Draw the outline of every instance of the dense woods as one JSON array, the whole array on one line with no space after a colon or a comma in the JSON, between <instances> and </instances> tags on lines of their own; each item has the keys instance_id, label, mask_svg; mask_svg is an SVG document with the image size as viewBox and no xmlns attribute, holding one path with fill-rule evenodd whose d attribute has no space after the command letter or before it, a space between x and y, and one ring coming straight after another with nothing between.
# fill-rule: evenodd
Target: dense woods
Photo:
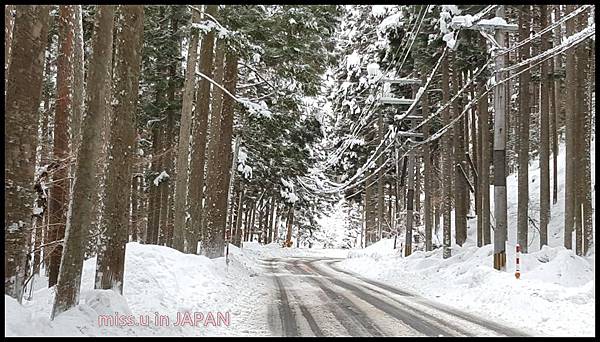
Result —
<instances>
[{"instance_id":1,"label":"dense woods","mask_svg":"<svg viewBox=\"0 0 600 342\"><path fill-rule=\"evenodd\" d=\"M83 261L96 256L95 288L123 292L126 248L129 242L167 246L189 254L200 254L212 259L225 256L228 242L238 246L247 241L290 247L330 243L315 221L344 198L344 248L366 247L384 238L394 238L405 257L419 250L443 249L443 258L452 257L452 245L463 246L471 235L479 247L494 243L494 268L506 269L505 243L511 229L524 254L533 246L549 245L549 223L558 206L558 188L565 187L563 245L582 257L591 251L594 242L592 165L589 152L595 136L595 45L594 7L589 5L541 5L479 6L401 5L397 6L285 5L5 5L5 294L21 301L35 274L44 273L56 290L53 317L78 304ZM557 181L559 145L564 144L567 156L565 185ZM517 220L507 217L507 194L510 190L518 192ZM506 189L507 175L517 172L518 189ZM540 176L528 172L533 161L539 162ZM532 182L540 182L539 193L532 192Z\"/></svg>"}]
</instances>

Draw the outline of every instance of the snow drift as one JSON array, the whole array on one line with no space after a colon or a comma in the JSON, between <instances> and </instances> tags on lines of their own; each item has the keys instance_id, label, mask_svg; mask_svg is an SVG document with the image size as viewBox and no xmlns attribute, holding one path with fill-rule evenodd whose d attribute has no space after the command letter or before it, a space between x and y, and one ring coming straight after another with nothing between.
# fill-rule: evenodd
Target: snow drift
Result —
<instances>
[{"instance_id":1,"label":"snow drift","mask_svg":"<svg viewBox=\"0 0 600 342\"><path fill-rule=\"evenodd\" d=\"M111 290L93 290L96 257L84 262L79 305L57 316L53 322L49 319L54 297L54 288L43 287L34 291L31 301L24 300L23 305L5 294L5 327L7 336L33 336L37 335L72 336L135 335L149 336L160 335L199 336L208 335L266 335L269 329L261 323L266 320L266 302L270 301L268 291L262 278L255 277L256 273L246 265L251 265L244 253L234 246L230 246L230 264L226 265L225 258L209 259L203 256L185 254L164 246L144 245L133 242L127 245L123 296ZM185 313L230 312L231 326L175 326L177 315ZM99 322L99 315L146 315L151 318L148 326L102 326ZM159 325L153 321L156 313L169 316L170 326Z\"/></svg>"}]
</instances>

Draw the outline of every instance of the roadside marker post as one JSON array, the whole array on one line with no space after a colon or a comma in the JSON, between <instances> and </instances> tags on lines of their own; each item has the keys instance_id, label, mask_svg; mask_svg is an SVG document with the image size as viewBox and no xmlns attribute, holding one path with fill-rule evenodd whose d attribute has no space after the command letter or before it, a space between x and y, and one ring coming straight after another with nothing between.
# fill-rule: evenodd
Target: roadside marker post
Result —
<instances>
[{"instance_id":1,"label":"roadside marker post","mask_svg":"<svg viewBox=\"0 0 600 342\"><path fill-rule=\"evenodd\" d=\"M518 243L516 246L516 268L515 275L516 279L520 279L520 259L521 253L520 246Z\"/></svg>"}]
</instances>

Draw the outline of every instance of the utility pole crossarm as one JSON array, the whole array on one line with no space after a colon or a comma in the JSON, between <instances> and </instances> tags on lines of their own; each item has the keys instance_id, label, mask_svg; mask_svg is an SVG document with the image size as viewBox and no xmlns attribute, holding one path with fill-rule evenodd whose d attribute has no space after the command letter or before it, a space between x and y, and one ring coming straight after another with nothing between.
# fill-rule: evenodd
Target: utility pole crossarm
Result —
<instances>
[{"instance_id":1,"label":"utility pole crossarm","mask_svg":"<svg viewBox=\"0 0 600 342\"><path fill-rule=\"evenodd\" d=\"M402 105L412 105L414 101L413 99L402 98L386 97L380 97L377 101L383 104Z\"/></svg>"},{"instance_id":2,"label":"utility pole crossarm","mask_svg":"<svg viewBox=\"0 0 600 342\"><path fill-rule=\"evenodd\" d=\"M411 85L415 84L417 85L421 85L422 81L420 79L414 78L402 78L396 79L385 78L381 79L381 82L393 84L402 85Z\"/></svg>"},{"instance_id":3,"label":"utility pole crossarm","mask_svg":"<svg viewBox=\"0 0 600 342\"><path fill-rule=\"evenodd\" d=\"M461 28L463 29L478 30L482 30L490 32L493 32L497 30L509 32L508 31L514 32L518 30L518 25L514 24L508 24L503 17L497 16L491 19L482 19L474 23L471 23L472 16L466 15L468 16L457 16L453 17L450 26L455 29Z\"/></svg>"},{"instance_id":4,"label":"utility pole crossarm","mask_svg":"<svg viewBox=\"0 0 600 342\"><path fill-rule=\"evenodd\" d=\"M423 136L423 134L418 132L400 131L398 131L397 134L398 136L403 137L415 137L422 138Z\"/></svg>"},{"instance_id":5,"label":"utility pole crossarm","mask_svg":"<svg viewBox=\"0 0 600 342\"><path fill-rule=\"evenodd\" d=\"M423 120L423 117L418 115L410 115L403 117L402 120ZM398 118L401 116L397 115Z\"/></svg>"}]
</instances>

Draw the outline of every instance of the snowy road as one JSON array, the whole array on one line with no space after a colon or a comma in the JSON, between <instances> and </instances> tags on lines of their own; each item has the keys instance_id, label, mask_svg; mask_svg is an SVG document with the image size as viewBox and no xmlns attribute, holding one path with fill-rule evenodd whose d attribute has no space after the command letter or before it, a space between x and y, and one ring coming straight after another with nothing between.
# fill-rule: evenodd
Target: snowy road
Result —
<instances>
[{"instance_id":1,"label":"snowy road","mask_svg":"<svg viewBox=\"0 0 600 342\"><path fill-rule=\"evenodd\" d=\"M278 299L269 308L269 322L272 333L277 336L526 336L524 332L498 324L446 307L423 298L390 286L354 275L336 268L337 259L329 258L289 257L265 259L265 265L270 271L278 292Z\"/></svg>"}]
</instances>

